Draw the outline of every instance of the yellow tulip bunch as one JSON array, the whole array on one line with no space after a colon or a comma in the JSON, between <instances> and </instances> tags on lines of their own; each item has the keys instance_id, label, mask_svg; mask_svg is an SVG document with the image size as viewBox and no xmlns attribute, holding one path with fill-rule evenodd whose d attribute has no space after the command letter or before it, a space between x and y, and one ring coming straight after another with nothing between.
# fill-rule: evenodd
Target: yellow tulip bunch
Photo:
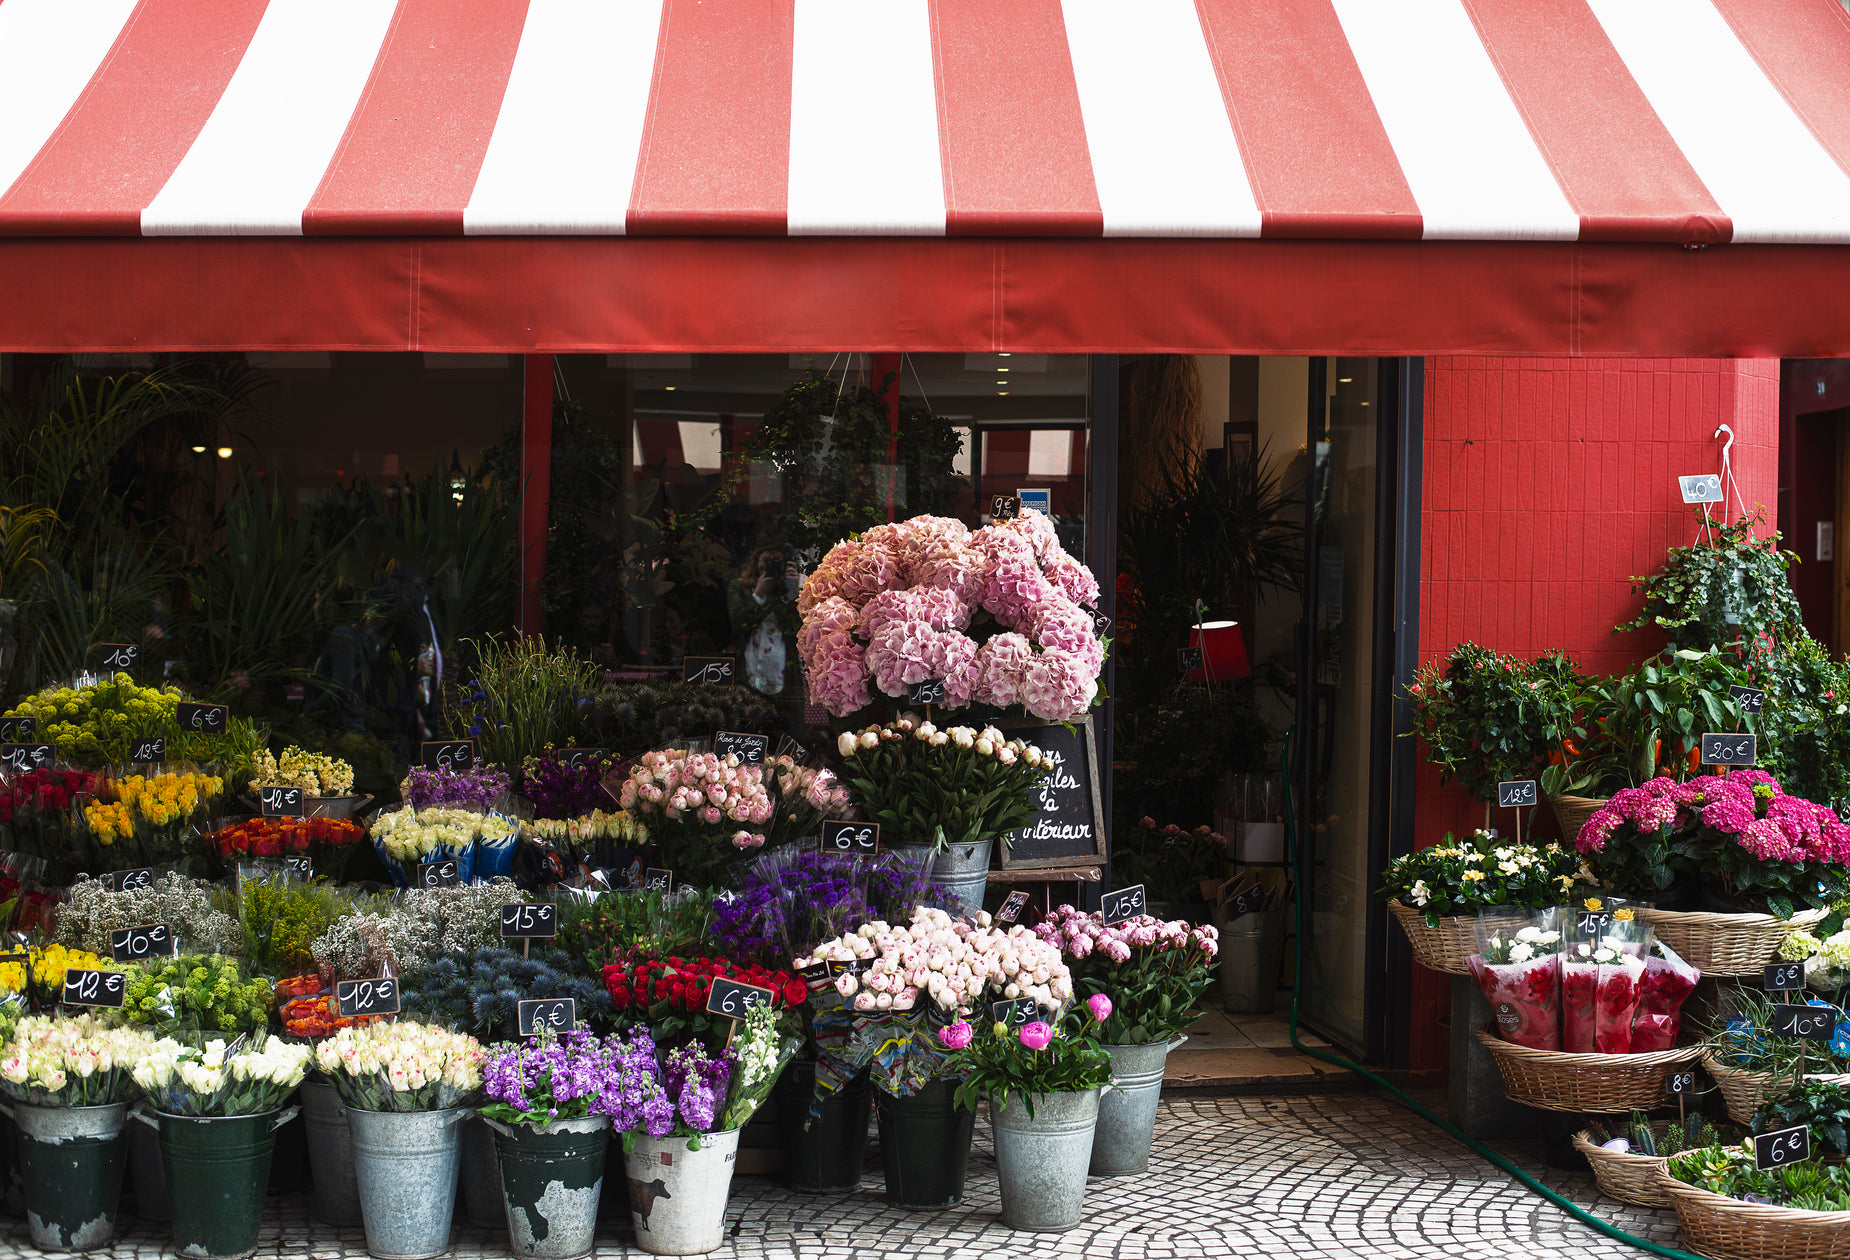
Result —
<instances>
[{"instance_id":1,"label":"yellow tulip bunch","mask_svg":"<svg viewBox=\"0 0 1850 1260\"><path fill-rule=\"evenodd\" d=\"M122 971L121 965L90 951L53 944L33 953L31 960L32 981L41 988L62 989L67 967L85 970ZM23 971L22 963L0 964L0 979L4 977L10 969Z\"/></svg>"},{"instance_id":2,"label":"yellow tulip bunch","mask_svg":"<svg viewBox=\"0 0 1850 1260\"><path fill-rule=\"evenodd\" d=\"M156 827L166 827L189 818L203 802L209 802L222 793L224 784L222 778L195 771L169 772L153 776L133 775L116 782L119 799Z\"/></svg>"},{"instance_id":3,"label":"yellow tulip bunch","mask_svg":"<svg viewBox=\"0 0 1850 1260\"><path fill-rule=\"evenodd\" d=\"M185 843L187 825L201 809L222 794L225 781L220 777L189 769L151 775L130 775L113 782L115 801L92 800L84 805L83 816L99 858L105 857L117 864L175 856ZM125 855L120 849L131 844L139 852Z\"/></svg>"}]
</instances>

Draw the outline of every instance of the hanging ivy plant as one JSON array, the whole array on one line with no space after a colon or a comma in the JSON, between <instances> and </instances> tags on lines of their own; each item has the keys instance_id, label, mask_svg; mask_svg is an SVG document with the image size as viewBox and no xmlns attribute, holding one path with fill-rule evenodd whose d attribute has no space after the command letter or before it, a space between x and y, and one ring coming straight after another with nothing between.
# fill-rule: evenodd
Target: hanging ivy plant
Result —
<instances>
[{"instance_id":1,"label":"hanging ivy plant","mask_svg":"<svg viewBox=\"0 0 1850 1260\"><path fill-rule=\"evenodd\" d=\"M1671 548L1664 566L1649 577L1633 577L1633 589L1644 596L1644 609L1638 618L1615 627L1615 634L1656 626L1669 635L1671 649L1707 650L1741 640L1784 644L1803 634L1801 611L1786 574L1793 554L1778 550L1779 532L1762 533L1765 509L1757 508L1754 514L1728 525L1710 525L1705 538L1691 545Z\"/></svg>"}]
</instances>

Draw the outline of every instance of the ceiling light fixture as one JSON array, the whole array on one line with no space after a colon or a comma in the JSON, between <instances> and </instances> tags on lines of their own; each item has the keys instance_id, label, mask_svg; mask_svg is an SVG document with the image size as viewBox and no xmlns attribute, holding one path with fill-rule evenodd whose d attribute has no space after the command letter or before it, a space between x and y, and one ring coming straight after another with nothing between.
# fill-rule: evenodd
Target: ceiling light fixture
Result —
<instances>
[{"instance_id":1,"label":"ceiling light fixture","mask_svg":"<svg viewBox=\"0 0 1850 1260\"><path fill-rule=\"evenodd\" d=\"M225 446L217 448L217 454L220 459L229 459L233 453L233 448L228 446Z\"/></svg>"},{"instance_id":2,"label":"ceiling light fixture","mask_svg":"<svg viewBox=\"0 0 1850 1260\"><path fill-rule=\"evenodd\" d=\"M203 445L192 445L191 450L196 454L203 454L207 448Z\"/></svg>"}]
</instances>

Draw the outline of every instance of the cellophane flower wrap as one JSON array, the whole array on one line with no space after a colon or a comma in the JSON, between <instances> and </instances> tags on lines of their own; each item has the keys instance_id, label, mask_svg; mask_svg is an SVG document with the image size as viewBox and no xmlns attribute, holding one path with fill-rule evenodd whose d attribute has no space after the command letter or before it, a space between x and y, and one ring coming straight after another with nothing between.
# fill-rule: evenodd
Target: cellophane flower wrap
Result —
<instances>
[{"instance_id":1,"label":"cellophane flower wrap","mask_svg":"<svg viewBox=\"0 0 1850 1260\"><path fill-rule=\"evenodd\" d=\"M764 770L776 808L767 836L767 848L776 848L791 844L811 844L823 819L852 819L854 806L848 788L826 767L809 765L787 752L766 759Z\"/></svg>"},{"instance_id":2,"label":"cellophane flower wrap","mask_svg":"<svg viewBox=\"0 0 1850 1260\"><path fill-rule=\"evenodd\" d=\"M622 809L641 818L664 849L668 865L681 883L718 884L728 866L763 846L774 809L762 766L742 764L738 756L670 749L644 753L620 782L608 783Z\"/></svg>"},{"instance_id":3,"label":"cellophane flower wrap","mask_svg":"<svg viewBox=\"0 0 1850 1260\"><path fill-rule=\"evenodd\" d=\"M621 774L625 768L625 759L609 752L569 752L557 750L547 750L522 760L521 793L531 805L536 819L559 820L580 818L611 804L603 785L605 777Z\"/></svg>"},{"instance_id":4,"label":"cellophane flower wrap","mask_svg":"<svg viewBox=\"0 0 1850 1260\"><path fill-rule=\"evenodd\" d=\"M1079 996L1106 995L1109 1012L1097 1032L1108 1045L1160 1043L1186 1030L1196 1019L1194 1008L1212 981L1210 969L1218 953L1218 932L1213 926L1139 916L1106 926L1099 912L1083 912L1063 903L1032 929L1036 936L1059 949L1072 973Z\"/></svg>"},{"instance_id":5,"label":"cellophane flower wrap","mask_svg":"<svg viewBox=\"0 0 1850 1260\"><path fill-rule=\"evenodd\" d=\"M1850 829L1830 807L1786 794L1765 771L1749 768L1677 782L1664 776L1618 792L1582 826L1575 843L1604 882L1622 895L1647 897L1672 887L1711 890L1753 909L1763 908L1780 918L1790 918L1800 905L1824 909L1850 892Z\"/></svg>"},{"instance_id":6,"label":"cellophane flower wrap","mask_svg":"<svg viewBox=\"0 0 1850 1260\"><path fill-rule=\"evenodd\" d=\"M164 1037L150 1045L133 1067L134 1082L155 1109L172 1115L210 1117L262 1115L278 1110L301 1082L313 1060L310 1047L257 1032L228 1041L215 1038L198 1045Z\"/></svg>"},{"instance_id":7,"label":"cellophane flower wrap","mask_svg":"<svg viewBox=\"0 0 1850 1260\"><path fill-rule=\"evenodd\" d=\"M1513 843L1479 829L1458 840L1448 831L1438 843L1392 859L1386 869L1380 894L1421 912L1429 926L1438 928L1441 917L1472 917L1485 907L1532 911L1557 904L1581 887L1593 885L1595 879L1579 853L1554 841L1542 845Z\"/></svg>"},{"instance_id":8,"label":"cellophane flower wrap","mask_svg":"<svg viewBox=\"0 0 1850 1260\"><path fill-rule=\"evenodd\" d=\"M920 905L943 903L944 890L930 882L931 854L921 862L901 853L847 856L788 846L763 853L743 871L738 892L713 900L711 932L731 957L773 965L811 952L822 942L853 932L872 920L907 921Z\"/></svg>"},{"instance_id":9,"label":"cellophane flower wrap","mask_svg":"<svg viewBox=\"0 0 1850 1260\"><path fill-rule=\"evenodd\" d=\"M1007 836L1034 815L1033 790L1055 766L1038 747L991 727L981 729L965 726L943 728L907 712L889 723L839 735L837 745L847 784L862 817L884 827L890 842L931 843L937 850Z\"/></svg>"},{"instance_id":10,"label":"cellophane flower wrap","mask_svg":"<svg viewBox=\"0 0 1850 1260\"><path fill-rule=\"evenodd\" d=\"M372 842L384 865L401 887L410 886L418 863L453 859L466 866L465 877L472 872L475 843L484 835L491 816L460 806L433 806L419 810L408 806L379 813L368 826Z\"/></svg>"},{"instance_id":11,"label":"cellophane flower wrap","mask_svg":"<svg viewBox=\"0 0 1850 1260\"><path fill-rule=\"evenodd\" d=\"M186 767L148 774L134 773L110 780L97 797L85 803L82 811L90 842L87 856L100 870L178 860L210 805L224 792L223 778Z\"/></svg>"},{"instance_id":12,"label":"cellophane flower wrap","mask_svg":"<svg viewBox=\"0 0 1850 1260\"><path fill-rule=\"evenodd\" d=\"M611 964L604 968L604 981L615 1008L614 1021L619 1030L647 1026L657 1041L676 1046L696 1039L714 1043L724 1040L732 1022L728 1018L706 1012L709 992L715 979L727 979L771 991L773 1008L780 1011L803 1002L808 992L804 982L786 970L773 970L757 965L741 965L725 958L671 956L666 959L649 959L633 964Z\"/></svg>"},{"instance_id":13,"label":"cellophane flower wrap","mask_svg":"<svg viewBox=\"0 0 1850 1260\"><path fill-rule=\"evenodd\" d=\"M315 1047L316 1063L349 1105L361 1110L403 1112L440 1110L462 1106L481 1089L486 1053L475 1038L411 1020L344 1028Z\"/></svg>"},{"instance_id":14,"label":"cellophane flower wrap","mask_svg":"<svg viewBox=\"0 0 1850 1260\"><path fill-rule=\"evenodd\" d=\"M99 1106L125 1101L133 1091L135 1066L154 1044L154 1036L142 1029L108 1026L89 1013L75 1016L26 1016L20 1019L0 1054L0 1092L17 1101L43 1106Z\"/></svg>"},{"instance_id":15,"label":"cellophane flower wrap","mask_svg":"<svg viewBox=\"0 0 1850 1260\"><path fill-rule=\"evenodd\" d=\"M1680 1031L1682 1007L1702 977L1700 971L1683 959L1663 940L1654 938L1639 985L1638 1004L1632 1027L1631 1053L1644 1053L1668 1050L1674 1047Z\"/></svg>"},{"instance_id":16,"label":"cellophane flower wrap","mask_svg":"<svg viewBox=\"0 0 1850 1260\"><path fill-rule=\"evenodd\" d=\"M101 773L67 768L45 768L21 774L0 775L0 848L33 856L65 859L76 850L77 838L84 830L80 805L97 791L104 781Z\"/></svg>"},{"instance_id":17,"label":"cellophane flower wrap","mask_svg":"<svg viewBox=\"0 0 1850 1260\"><path fill-rule=\"evenodd\" d=\"M320 817L257 817L220 828L209 836L210 846L220 859L229 863L256 858L309 856L314 873L338 880L351 856L368 835L365 828L351 819Z\"/></svg>"},{"instance_id":18,"label":"cellophane flower wrap","mask_svg":"<svg viewBox=\"0 0 1850 1260\"><path fill-rule=\"evenodd\" d=\"M733 1062L724 1107L717 1127L722 1131L739 1128L749 1121L769 1095L780 1074L802 1045L801 1040L785 1031L786 1020L771 1006L761 1004L750 1009L738 1023L729 1050Z\"/></svg>"},{"instance_id":19,"label":"cellophane flower wrap","mask_svg":"<svg viewBox=\"0 0 1850 1260\"><path fill-rule=\"evenodd\" d=\"M1539 1050L1561 1049L1559 935L1556 909L1549 908L1526 918L1481 915L1476 928L1478 951L1467 962L1488 1002L1501 1037L1509 1042Z\"/></svg>"},{"instance_id":20,"label":"cellophane flower wrap","mask_svg":"<svg viewBox=\"0 0 1850 1260\"><path fill-rule=\"evenodd\" d=\"M642 848L650 841L649 830L636 815L626 811L595 808L584 814L565 818L538 818L521 821L521 839L539 851L545 873L556 883L579 878L601 850Z\"/></svg>"},{"instance_id":21,"label":"cellophane flower wrap","mask_svg":"<svg viewBox=\"0 0 1850 1260\"><path fill-rule=\"evenodd\" d=\"M944 681L946 709L977 704L1020 710L1050 722L1081 717L1094 703L1106 648L1092 617L1100 595L1094 575L1065 552L1049 517L1026 507L1019 517L973 531L952 517L924 516L880 526L838 544L826 554L800 589L798 646L812 699L840 718L871 703L873 688L897 698L927 679Z\"/></svg>"}]
</instances>

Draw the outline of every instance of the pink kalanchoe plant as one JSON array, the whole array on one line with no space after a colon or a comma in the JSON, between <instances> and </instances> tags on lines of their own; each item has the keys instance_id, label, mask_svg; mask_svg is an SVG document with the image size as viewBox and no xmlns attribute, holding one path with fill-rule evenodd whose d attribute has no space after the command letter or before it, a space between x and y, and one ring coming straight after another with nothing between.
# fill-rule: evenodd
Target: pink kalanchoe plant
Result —
<instances>
[{"instance_id":1,"label":"pink kalanchoe plant","mask_svg":"<svg viewBox=\"0 0 1850 1260\"><path fill-rule=\"evenodd\" d=\"M1106 649L1088 609L1097 605L1100 590L1092 574L1064 551L1050 519L1031 508L1018 517L973 531L952 518L927 516L877 527L830 550L803 585L797 604L804 621L797 637L812 699L837 716L845 716L871 703L870 685L889 697L905 696L915 684L937 679L945 683L945 707L955 709L978 703L1006 709L1018 707L1046 721L1066 721L1083 715L1095 701Z\"/></svg>"}]
</instances>

